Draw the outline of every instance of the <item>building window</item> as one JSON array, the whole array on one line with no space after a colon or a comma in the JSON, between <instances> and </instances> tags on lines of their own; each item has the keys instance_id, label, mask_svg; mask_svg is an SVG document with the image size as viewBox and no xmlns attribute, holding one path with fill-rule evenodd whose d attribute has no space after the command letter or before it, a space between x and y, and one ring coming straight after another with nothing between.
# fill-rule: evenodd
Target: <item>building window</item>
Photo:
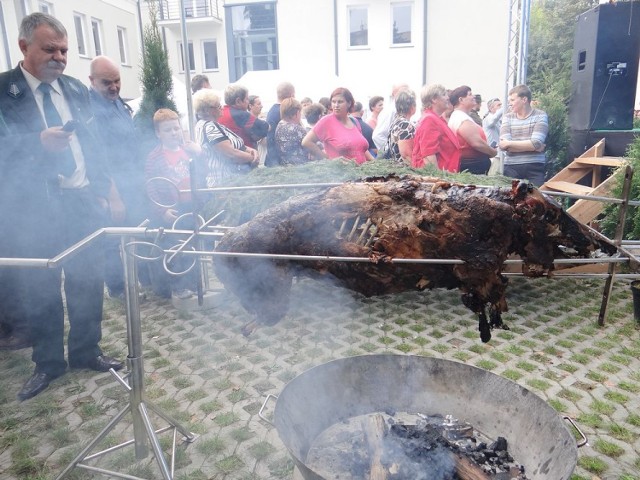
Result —
<instances>
[{"instance_id":1,"label":"building window","mask_svg":"<svg viewBox=\"0 0 640 480\"><path fill-rule=\"evenodd\" d=\"M411 2L391 3L392 33L392 45L406 45L412 43L412 27L411 23L413 3Z\"/></svg>"},{"instance_id":2,"label":"building window","mask_svg":"<svg viewBox=\"0 0 640 480\"><path fill-rule=\"evenodd\" d=\"M53 9L53 5L49 2L45 1L40 1L39 4L39 11L50 15L54 15Z\"/></svg>"},{"instance_id":3,"label":"building window","mask_svg":"<svg viewBox=\"0 0 640 480\"><path fill-rule=\"evenodd\" d=\"M234 82L248 71L261 70L277 70L279 66L275 2L265 2L245 5L228 6L227 15L231 28L230 54L233 59L233 64L231 77Z\"/></svg>"},{"instance_id":4,"label":"building window","mask_svg":"<svg viewBox=\"0 0 640 480\"><path fill-rule=\"evenodd\" d=\"M204 70L218 70L219 67L218 60L217 44L216 40L204 40L202 44L203 62Z\"/></svg>"},{"instance_id":5,"label":"building window","mask_svg":"<svg viewBox=\"0 0 640 480\"><path fill-rule=\"evenodd\" d=\"M85 21L84 15L76 13L74 15L74 22L79 56L86 56L87 54L86 44L85 31L84 25Z\"/></svg>"},{"instance_id":6,"label":"building window","mask_svg":"<svg viewBox=\"0 0 640 480\"><path fill-rule=\"evenodd\" d=\"M349 7L348 11L349 31L349 46L353 47L356 46L368 46L368 8L359 6L357 7Z\"/></svg>"},{"instance_id":7,"label":"building window","mask_svg":"<svg viewBox=\"0 0 640 480\"><path fill-rule=\"evenodd\" d=\"M192 42L188 42L188 47L189 61L190 71L195 71L195 60L193 44ZM180 56L180 71L183 72L185 71L184 53L181 41L178 45Z\"/></svg>"},{"instance_id":8,"label":"building window","mask_svg":"<svg viewBox=\"0 0 640 480\"><path fill-rule=\"evenodd\" d=\"M91 19L92 36L93 40L95 56L103 55L102 42L102 21L95 19Z\"/></svg>"},{"instance_id":9,"label":"building window","mask_svg":"<svg viewBox=\"0 0 640 480\"><path fill-rule=\"evenodd\" d=\"M185 17L205 17L210 15L209 2L208 0L185 0L184 5Z\"/></svg>"},{"instance_id":10,"label":"building window","mask_svg":"<svg viewBox=\"0 0 640 480\"><path fill-rule=\"evenodd\" d=\"M127 34L125 27L117 27L118 39L119 46L120 60L121 64L126 65L128 64Z\"/></svg>"}]
</instances>

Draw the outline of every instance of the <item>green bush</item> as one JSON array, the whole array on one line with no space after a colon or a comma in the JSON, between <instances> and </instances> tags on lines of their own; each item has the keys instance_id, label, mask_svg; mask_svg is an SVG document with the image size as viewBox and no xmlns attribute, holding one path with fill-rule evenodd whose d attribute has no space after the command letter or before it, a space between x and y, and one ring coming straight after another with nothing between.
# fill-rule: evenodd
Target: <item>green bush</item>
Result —
<instances>
[{"instance_id":1,"label":"green bush","mask_svg":"<svg viewBox=\"0 0 640 480\"><path fill-rule=\"evenodd\" d=\"M568 121L568 110L566 101L561 92L550 90L537 96L541 109L547 113L549 122L549 129L546 142L546 155L547 159L546 170L546 178L550 178L565 167L567 163L567 150L570 140Z\"/></svg>"},{"instance_id":2,"label":"green bush","mask_svg":"<svg viewBox=\"0 0 640 480\"><path fill-rule=\"evenodd\" d=\"M640 199L640 135L637 135L627 150L627 156L630 163L634 170L629 198L631 200L635 200ZM628 207L624 229L623 238L629 240L636 240L640 239L640 208L636 207ZM618 222L620 207L619 205L612 205L605 208L604 214L600 224L603 233L613 239ZM619 170L615 174L617 178L616 184L610 196L620 198L622 195L624 177Z\"/></svg>"}]
</instances>

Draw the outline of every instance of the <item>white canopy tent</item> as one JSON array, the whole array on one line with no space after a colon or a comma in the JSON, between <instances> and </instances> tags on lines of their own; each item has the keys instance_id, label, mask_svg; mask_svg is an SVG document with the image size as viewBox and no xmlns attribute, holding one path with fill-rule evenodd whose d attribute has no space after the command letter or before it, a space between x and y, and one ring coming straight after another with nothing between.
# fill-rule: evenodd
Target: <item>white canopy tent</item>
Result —
<instances>
[{"instance_id":1,"label":"white canopy tent","mask_svg":"<svg viewBox=\"0 0 640 480\"><path fill-rule=\"evenodd\" d=\"M172 93L172 97L181 116L186 116L187 112L187 93L186 86L182 78L174 75L172 77L173 84ZM127 102L135 114L138 110L142 101L142 96L140 96Z\"/></svg>"},{"instance_id":2,"label":"white canopy tent","mask_svg":"<svg viewBox=\"0 0 640 480\"><path fill-rule=\"evenodd\" d=\"M277 102L276 90L278 84L284 81L289 81L294 85L296 92L296 98L301 99L305 97L309 97L316 103L320 97L328 97L335 88L342 86L349 88L348 84L342 85L339 77L333 74L279 70L267 70L265 71L250 71L244 74L236 83L247 87L251 95L258 95L265 107L263 111L267 111L270 106ZM351 91L355 96L356 92Z\"/></svg>"}]
</instances>

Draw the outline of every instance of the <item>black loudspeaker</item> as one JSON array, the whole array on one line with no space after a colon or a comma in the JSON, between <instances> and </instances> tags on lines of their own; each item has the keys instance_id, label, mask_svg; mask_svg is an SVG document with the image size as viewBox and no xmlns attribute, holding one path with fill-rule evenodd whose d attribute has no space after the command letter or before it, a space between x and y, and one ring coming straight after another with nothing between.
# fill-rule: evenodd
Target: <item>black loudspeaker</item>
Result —
<instances>
[{"instance_id":1,"label":"black loudspeaker","mask_svg":"<svg viewBox=\"0 0 640 480\"><path fill-rule=\"evenodd\" d=\"M572 93L569 105L569 123L572 130L588 131L593 130L630 130L633 126L633 116L640 52L640 1L620 2L610 4L602 4L578 16L574 41L572 72Z\"/></svg>"}]
</instances>

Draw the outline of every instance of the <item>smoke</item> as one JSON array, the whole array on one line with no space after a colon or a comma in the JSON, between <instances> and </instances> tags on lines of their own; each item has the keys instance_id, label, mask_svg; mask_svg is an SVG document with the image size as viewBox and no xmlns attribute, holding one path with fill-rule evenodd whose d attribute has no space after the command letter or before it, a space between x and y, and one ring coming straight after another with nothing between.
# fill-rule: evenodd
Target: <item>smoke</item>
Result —
<instances>
[{"instance_id":1,"label":"smoke","mask_svg":"<svg viewBox=\"0 0 640 480\"><path fill-rule=\"evenodd\" d=\"M315 441L307 457L306 463L313 470L325 478L338 478L349 480L368 478L372 467L372 444L362 430L362 426L367 420L367 416L358 416L332 426L321 434ZM379 459L390 480L452 480L456 478L456 467L452 451L443 444L439 444L435 436L426 441L422 438L411 437L400 434L385 434L378 445L382 453Z\"/></svg>"}]
</instances>

